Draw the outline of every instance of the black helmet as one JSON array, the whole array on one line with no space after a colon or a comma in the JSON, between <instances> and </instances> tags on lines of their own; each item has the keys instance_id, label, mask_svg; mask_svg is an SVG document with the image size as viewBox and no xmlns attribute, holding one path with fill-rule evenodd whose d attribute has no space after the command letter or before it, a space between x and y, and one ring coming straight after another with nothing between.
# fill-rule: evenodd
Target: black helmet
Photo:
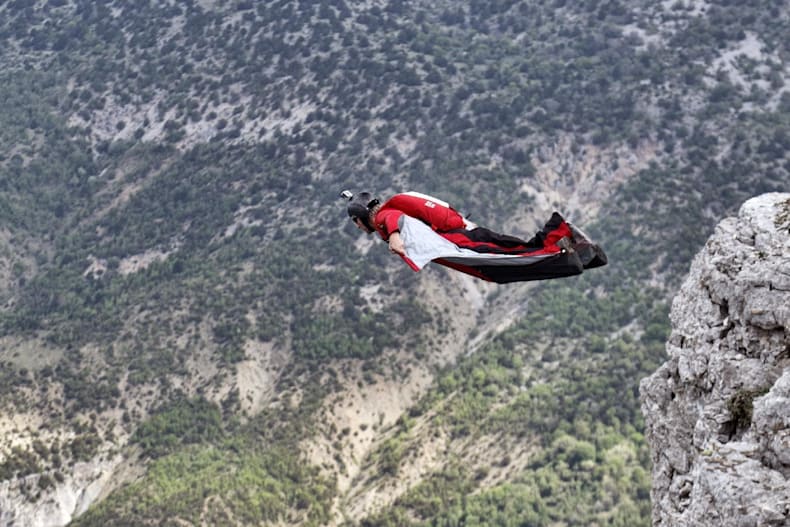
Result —
<instances>
[{"instance_id":1,"label":"black helmet","mask_svg":"<svg viewBox=\"0 0 790 527\"><path fill-rule=\"evenodd\" d=\"M357 219L360 220L367 230L372 233L375 230L370 220L370 213L373 208L380 203L380 200L368 192L361 192L355 195L350 190L345 190L340 193L340 196L350 201L347 207L348 216L353 220Z\"/></svg>"}]
</instances>

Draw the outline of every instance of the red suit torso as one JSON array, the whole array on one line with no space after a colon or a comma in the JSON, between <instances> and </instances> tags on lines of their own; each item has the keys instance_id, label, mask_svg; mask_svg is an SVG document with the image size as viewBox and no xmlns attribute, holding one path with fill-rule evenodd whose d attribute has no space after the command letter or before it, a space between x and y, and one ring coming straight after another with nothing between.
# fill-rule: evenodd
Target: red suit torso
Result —
<instances>
[{"instance_id":1,"label":"red suit torso","mask_svg":"<svg viewBox=\"0 0 790 527\"><path fill-rule=\"evenodd\" d=\"M397 194L385 202L375 216L374 221L374 226L383 239L387 240L392 233L399 230L398 221L404 214L420 220L427 224L435 231L439 233L464 228L464 220L462 216L445 202L430 196L414 192Z\"/></svg>"}]
</instances>

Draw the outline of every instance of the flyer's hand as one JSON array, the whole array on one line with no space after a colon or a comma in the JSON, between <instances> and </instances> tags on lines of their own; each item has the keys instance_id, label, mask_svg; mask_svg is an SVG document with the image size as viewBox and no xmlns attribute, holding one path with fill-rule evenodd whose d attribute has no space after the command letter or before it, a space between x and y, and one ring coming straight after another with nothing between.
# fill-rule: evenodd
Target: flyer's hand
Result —
<instances>
[{"instance_id":1,"label":"flyer's hand","mask_svg":"<svg viewBox=\"0 0 790 527\"><path fill-rule=\"evenodd\" d=\"M391 252L401 255L405 255L405 251L403 242L399 232L395 232L390 235L388 240L389 244L389 248Z\"/></svg>"}]
</instances>

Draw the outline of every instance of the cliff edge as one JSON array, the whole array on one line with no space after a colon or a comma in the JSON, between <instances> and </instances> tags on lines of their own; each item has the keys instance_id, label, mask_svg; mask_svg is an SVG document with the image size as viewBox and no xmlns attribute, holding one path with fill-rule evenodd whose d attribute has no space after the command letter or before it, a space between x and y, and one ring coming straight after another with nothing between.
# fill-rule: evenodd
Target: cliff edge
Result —
<instances>
[{"instance_id":1,"label":"cliff edge","mask_svg":"<svg viewBox=\"0 0 790 527\"><path fill-rule=\"evenodd\" d=\"M771 193L745 201L737 217L723 220L691 265L690 273L673 303L671 314L672 331L666 348L670 359L640 384L641 402L653 464L652 508L654 526L790 526L790 316L790 194Z\"/></svg>"}]
</instances>

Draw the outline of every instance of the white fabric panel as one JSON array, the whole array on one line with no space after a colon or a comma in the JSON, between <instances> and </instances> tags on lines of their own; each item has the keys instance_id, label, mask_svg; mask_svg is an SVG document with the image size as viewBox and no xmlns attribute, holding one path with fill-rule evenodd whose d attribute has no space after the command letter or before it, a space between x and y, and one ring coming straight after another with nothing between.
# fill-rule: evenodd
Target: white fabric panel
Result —
<instances>
[{"instance_id":1,"label":"white fabric panel","mask_svg":"<svg viewBox=\"0 0 790 527\"><path fill-rule=\"evenodd\" d=\"M427 225L421 221L404 214L399 220L399 227L406 254L420 270L433 259L453 255L458 256L461 250L459 247L438 235Z\"/></svg>"},{"instance_id":2,"label":"white fabric panel","mask_svg":"<svg viewBox=\"0 0 790 527\"><path fill-rule=\"evenodd\" d=\"M408 191L403 194L423 199L427 201L431 201L445 208L451 208L451 206L446 202L435 197L417 192L412 191Z\"/></svg>"},{"instance_id":3,"label":"white fabric panel","mask_svg":"<svg viewBox=\"0 0 790 527\"><path fill-rule=\"evenodd\" d=\"M534 256L485 253L480 253L459 247L436 233L426 224L410 216L404 215L399 220L399 227L406 254L418 269L421 269L432 260L439 258L445 258L454 262L469 265L527 265L555 255L543 254Z\"/></svg>"}]
</instances>

